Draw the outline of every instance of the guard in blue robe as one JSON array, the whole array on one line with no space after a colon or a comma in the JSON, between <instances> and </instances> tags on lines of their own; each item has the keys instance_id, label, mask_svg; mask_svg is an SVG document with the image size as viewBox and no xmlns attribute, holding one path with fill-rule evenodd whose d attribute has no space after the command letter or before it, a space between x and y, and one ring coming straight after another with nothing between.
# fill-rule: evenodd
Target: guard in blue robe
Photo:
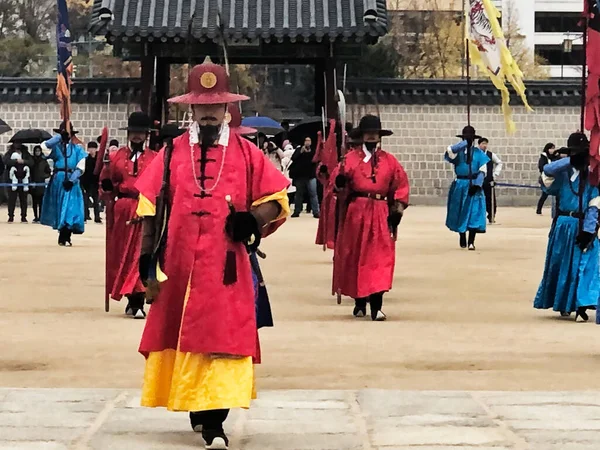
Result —
<instances>
[{"instance_id":1,"label":"guard in blue robe","mask_svg":"<svg viewBox=\"0 0 600 450\"><path fill-rule=\"evenodd\" d=\"M598 208L600 204L598 188L588 183L589 143L584 133L574 133L569 139L567 148L561 151L567 151L570 156L551 163L544 167L542 175L542 189L548 194L556 197L556 214L550 232L543 278L539 287L534 303L536 309L552 309L566 316L575 311L576 318L581 317L584 321L588 321L587 309L596 309L600 295L598 224Z\"/></svg>"},{"instance_id":2,"label":"guard in blue robe","mask_svg":"<svg viewBox=\"0 0 600 450\"><path fill-rule=\"evenodd\" d=\"M454 166L456 177L450 188L448 199L446 225L450 230L460 234L460 247L475 251L475 241L476 233L486 233L486 199L482 188L487 171L487 165L490 160L486 154L474 145L474 141L480 137L476 135L475 128L468 126L463 129L463 134L456 136L463 139L459 143L448 147L445 153L445 159ZM469 234L467 243L467 231Z\"/></svg>"},{"instance_id":3,"label":"guard in blue robe","mask_svg":"<svg viewBox=\"0 0 600 450\"><path fill-rule=\"evenodd\" d=\"M71 235L84 233L84 201L79 179L85 170L85 162L87 154L82 145L73 142L76 131L67 132L64 122L59 129L53 130L59 134L42 143L42 147L51 152L47 158L54 161L53 174L44 195L41 217L41 223L59 231L58 243L62 246L71 246Z\"/></svg>"}]
</instances>

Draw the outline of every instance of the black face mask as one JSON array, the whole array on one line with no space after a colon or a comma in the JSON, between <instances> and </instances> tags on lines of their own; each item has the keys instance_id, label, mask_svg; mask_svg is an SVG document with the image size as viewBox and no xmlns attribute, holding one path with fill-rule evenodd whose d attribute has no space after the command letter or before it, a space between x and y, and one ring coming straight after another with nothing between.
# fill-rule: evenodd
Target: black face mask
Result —
<instances>
[{"instance_id":1,"label":"black face mask","mask_svg":"<svg viewBox=\"0 0 600 450\"><path fill-rule=\"evenodd\" d=\"M138 152L143 152L144 150L144 142L136 143L138 142L130 142L130 146L133 151Z\"/></svg>"},{"instance_id":2,"label":"black face mask","mask_svg":"<svg viewBox=\"0 0 600 450\"><path fill-rule=\"evenodd\" d=\"M376 150L378 143L376 142L365 142L364 144L366 148L369 152L372 152Z\"/></svg>"},{"instance_id":3,"label":"black face mask","mask_svg":"<svg viewBox=\"0 0 600 450\"><path fill-rule=\"evenodd\" d=\"M213 146L215 141L218 137L220 129L220 127L215 125L200 125L201 142L201 146L203 149L207 149Z\"/></svg>"}]
</instances>

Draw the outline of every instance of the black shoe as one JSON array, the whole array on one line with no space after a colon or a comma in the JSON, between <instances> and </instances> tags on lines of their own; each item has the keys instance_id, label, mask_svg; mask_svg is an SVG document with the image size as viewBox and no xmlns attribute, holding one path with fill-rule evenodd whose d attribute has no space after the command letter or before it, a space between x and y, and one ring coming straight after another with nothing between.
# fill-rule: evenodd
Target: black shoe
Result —
<instances>
[{"instance_id":1,"label":"black shoe","mask_svg":"<svg viewBox=\"0 0 600 450\"><path fill-rule=\"evenodd\" d=\"M467 248L467 239L465 234L460 234L460 237L459 242L460 248Z\"/></svg>"},{"instance_id":2,"label":"black shoe","mask_svg":"<svg viewBox=\"0 0 600 450\"><path fill-rule=\"evenodd\" d=\"M217 430L202 429L202 436L205 442L205 449L210 450L227 450L228 448L229 441L222 428Z\"/></svg>"},{"instance_id":3,"label":"black shoe","mask_svg":"<svg viewBox=\"0 0 600 450\"><path fill-rule=\"evenodd\" d=\"M581 307L577 309L577 310L575 318L575 321L577 321L578 317L581 317L584 322L585 322L589 321L589 317L586 311L588 309L584 307Z\"/></svg>"},{"instance_id":4,"label":"black shoe","mask_svg":"<svg viewBox=\"0 0 600 450\"><path fill-rule=\"evenodd\" d=\"M380 310L375 310L377 311L371 311L371 315L372 321L385 321L387 320L387 316Z\"/></svg>"},{"instance_id":5,"label":"black shoe","mask_svg":"<svg viewBox=\"0 0 600 450\"><path fill-rule=\"evenodd\" d=\"M470 245L469 243L468 250L471 251L475 251L476 249L475 245L472 242Z\"/></svg>"},{"instance_id":6,"label":"black shoe","mask_svg":"<svg viewBox=\"0 0 600 450\"><path fill-rule=\"evenodd\" d=\"M99 218L95 219L94 222L98 224L102 224L102 220Z\"/></svg>"},{"instance_id":7,"label":"black shoe","mask_svg":"<svg viewBox=\"0 0 600 450\"><path fill-rule=\"evenodd\" d=\"M39 218L36 217L32 222L33 223L38 223L40 222Z\"/></svg>"},{"instance_id":8,"label":"black shoe","mask_svg":"<svg viewBox=\"0 0 600 450\"><path fill-rule=\"evenodd\" d=\"M536 213L538 215L542 215L542 211L541 210L537 210Z\"/></svg>"},{"instance_id":9,"label":"black shoe","mask_svg":"<svg viewBox=\"0 0 600 450\"><path fill-rule=\"evenodd\" d=\"M364 307L355 306L353 312L353 316L357 318L361 318L366 317L367 312L366 310L366 306Z\"/></svg>"},{"instance_id":10,"label":"black shoe","mask_svg":"<svg viewBox=\"0 0 600 450\"><path fill-rule=\"evenodd\" d=\"M300 214L299 213L295 213L291 215L291 218L296 218L300 217Z\"/></svg>"},{"instance_id":11,"label":"black shoe","mask_svg":"<svg viewBox=\"0 0 600 450\"><path fill-rule=\"evenodd\" d=\"M14 219L13 217L9 217L8 222L9 223L14 223Z\"/></svg>"},{"instance_id":12,"label":"black shoe","mask_svg":"<svg viewBox=\"0 0 600 450\"><path fill-rule=\"evenodd\" d=\"M21 218L21 223L28 223L28 220L25 218Z\"/></svg>"},{"instance_id":13,"label":"black shoe","mask_svg":"<svg viewBox=\"0 0 600 450\"><path fill-rule=\"evenodd\" d=\"M313 216L315 219L319 219L320 218L320 214L313 214Z\"/></svg>"},{"instance_id":14,"label":"black shoe","mask_svg":"<svg viewBox=\"0 0 600 450\"><path fill-rule=\"evenodd\" d=\"M91 221L91 217L85 217L84 221Z\"/></svg>"}]
</instances>

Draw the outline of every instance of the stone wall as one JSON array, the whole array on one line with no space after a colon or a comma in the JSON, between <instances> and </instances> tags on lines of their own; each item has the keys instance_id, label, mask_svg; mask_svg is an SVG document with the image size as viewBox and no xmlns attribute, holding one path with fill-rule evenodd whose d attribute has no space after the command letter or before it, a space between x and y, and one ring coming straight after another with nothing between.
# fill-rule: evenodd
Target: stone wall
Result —
<instances>
[{"instance_id":1,"label":"stone wall","mask_svg":"<svg viewBox=\"0 0 600 450\"><path fill-rule=\"evenodd\" d=\"M384 139L384 148L395 154L402 163L410 177L414 204L443 204L453 177L452 166L444 161L443 154L448 145L459 141L454 137L466 124L466 109L462 106L440 105L387 105L367 106L351 106L349 116L357 121L364 113L380 113L384 126L394 131L394 136ZM568 135L579 128L579 107L539 107L529 114L521 107L513 108L517 131L512 137L506 133L500 107L474 106L472 110L472 122L479 134L490 139L490 149L498 154L504 164L504 170L498 182L537 186L539 176L537 162L545 143L552 142L559 146L565 145ZM534 189L520 189L499 187L497 191L499 205L534 205L540 192Z\"/></svg>"},{"instance_id":2,"label":"stone wall","mask_svg":"<svg viewBox=\"0 0 600 450\"><path fill-rule=\"evenodd\" d=\"M111 104L109 112L107 105L97 104L72 104L72 119L75 129L79 131L78 137L85 142L95 139L100 134L103 127L108 124L110 131L110 137L118 139L121 143L125 141L126 132L118 129L126 126L129 113L139 109L137 105L119 104ZM50 132L60 124L58 103L53 102L49 103L0 103L0 117L13 128L13 132L7 133L0 136L0 152L4 152L9 139L17 130L29 128L40 128Z\"/></svg>"}]
</instances>

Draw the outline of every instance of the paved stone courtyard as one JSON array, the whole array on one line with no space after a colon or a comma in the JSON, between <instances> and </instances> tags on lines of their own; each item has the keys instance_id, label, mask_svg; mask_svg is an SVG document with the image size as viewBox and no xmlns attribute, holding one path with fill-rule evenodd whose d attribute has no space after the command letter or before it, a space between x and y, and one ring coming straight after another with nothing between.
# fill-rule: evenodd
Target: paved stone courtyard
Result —
<instances>
[{"instance_id":1,"label":"paved stone courtyard","mask_svg":"<svg viewBox=\"0 0 600 450\"><path fill-rule=\"evenodd\" d=\"M596 450L600 448L600 392L513 392L393 391L375 390L353 391L295 391L264 391L249 411L234 411L226 424L231 439L230 449L248 450L269 449L310 450L447 450L459 448L477 450L528 449L537 450ZM120 450L191 449L203 448L200 436L190 431L186 414L140 408L138 391L103 389L0 389L0 450Z\"/></svg>"}]
</instances>

